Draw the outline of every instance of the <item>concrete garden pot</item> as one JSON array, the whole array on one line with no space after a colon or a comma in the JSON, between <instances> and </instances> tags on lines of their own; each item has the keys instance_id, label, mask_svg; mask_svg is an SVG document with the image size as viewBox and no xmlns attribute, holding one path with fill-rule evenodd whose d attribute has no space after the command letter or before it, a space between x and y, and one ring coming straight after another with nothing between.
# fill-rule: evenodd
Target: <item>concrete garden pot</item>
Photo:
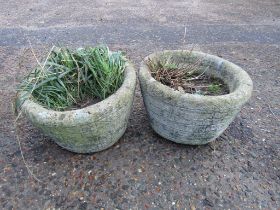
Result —
<instances>
[{"instance_id":1,"label":"concrete garden pot","mask_svg":"<svg viewBox=\"0 0 280 210\"><path fill-rule=\"evenodd\" d=\"M140 84L144 102L152 128L160 135L167 139L178 143L196 145L205 144L214 140L225 130L234 119L244 104L247 102L251 95L253 86L252 81L247 73L235 64L218 57L200 52L192 51L165 51L148 55L141 64L139 75ZM190 62L194 62L194 60L201 59L199 66L199 74L208 66L209 69L206 74L222 79L229 87L229 94L216 96L210 96L182 93L162 84L154 79L151 75L150 70L146 63L148 59L159 59L163 56L169 56L171 60L179 66L183 66Z\"/></svg>"},{"instance_id":2,"label":"concrete garden pot","mask_svg":"<svg viewBox=\"0 0 280 210\"><path fill-rule=\"evenodd\" d=\"M111 146L119 140L119 139L125 132L132 107L136 82L136 74L133 66L130 63L126 68L124 74L124 81L120 88L113 94L100 102L81 109L66 111L57 111L49 110L31 100L27 100L21 105L21 110L35 126L39 128L47 135L53 138L56 143L62 147L68 150L79 153L89 153L103 150Z\"/></svg>"}]
</instances>

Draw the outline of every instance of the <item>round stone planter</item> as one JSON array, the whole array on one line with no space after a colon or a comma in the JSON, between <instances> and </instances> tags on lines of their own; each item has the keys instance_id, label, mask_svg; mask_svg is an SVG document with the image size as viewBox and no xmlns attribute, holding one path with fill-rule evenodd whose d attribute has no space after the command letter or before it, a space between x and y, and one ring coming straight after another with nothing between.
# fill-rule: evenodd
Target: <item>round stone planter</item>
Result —
<instances>
[{"instance_id":1,"label":"round stone planter","mask_svg":"<svg viewBox=\"0 0 280 210\"><path fill-rule=\"evenodd\" d=\"M174 142L193 145L205 144L214 140L228 127L240 110L243 105L247 102L251 95L253 86L252 81L247 73L235 64L218 57L200 52L192 51L165 51L152 54L146 57L141 64L139 75L140 84L144 102L152 128L161 136ZM225 95L213 96L209 96L194 94L182 93L162 84L154 79L151 75L150 71L146 63L148 59L161 59L165 56L169 57L171 61L175 63L179 66L187 65L188 63L197 61L197 59L201 60L199 64L199 72L203 72L206 67L210 68L205 73L222 79L229 87L230 93Z\"/></svg>"},{"instance_id":2,"label":"round stone planter","mask_svg":"<svg viewBox=\"0 0 280 210\"><path fill-rule=\"evenodd\" d=\"M124 81L121 87L113 94L100 102L81 109L66 111L57 111L49 110L36 103L31 100L26 100L21 107L21 111L25 114L34 125L40 129L47 135L51 137L58 145L68 150L79 153L90 153L100 151L105 149L117 142L119 138L123 135L126 129L129 117L132 107L136 82L136 74L133 66L130 63L126 68L124 74ZM20 95L24 93L19 93Z\"/></svg>"}]
</instances>

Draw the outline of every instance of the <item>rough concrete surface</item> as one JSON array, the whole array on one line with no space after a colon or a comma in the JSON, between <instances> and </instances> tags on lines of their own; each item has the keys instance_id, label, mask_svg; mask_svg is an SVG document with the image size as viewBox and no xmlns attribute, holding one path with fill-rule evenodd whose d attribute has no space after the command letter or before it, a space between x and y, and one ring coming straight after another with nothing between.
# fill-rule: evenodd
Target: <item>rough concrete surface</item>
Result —
<instances>
[{"instance_id":1,"label":"rough concrete surface","mask_svg":"<svg viewBox=\"0 0 280 210\"><path fill-rule=\"evenodd\" d=\"M184 1L146 0L132 1L128 0L94 1L58 1L50 0L2 1L0 13L0 89L1 93L0 108L0 209L7 209L158 209L280 209L280 145L279 141L280 97L280 4L278 0L237 0L233 1L213 0L188 0ZM149 124L138 85L133 110L126 133L114 146L104 151L90 155L78 155L62 149L36 129L25 118L20 118L15 128L12 106L16 85L27 71L24 66L30 67L35 63L28 40L32 43L35 53L45 52L53 43L75 47L100 43L108 43L111 49L122 49L138 68L141 61L146 55L159 50L170 49L194 49L217 55L241 66L251 77L254 83L253 96L223 135L212 143L202 146L186 146L170 142L155 134ZM30 176L23 161L15 133L21 142L21 148L27 165L40 182Z\"/></svg>"},{"instance_id":2,"label":"rough concrete surface","mask_svg":"<svg viewBox=\"0 0 280 210\"><path fill-rule=\"evenodd\" d=\"M243 69L236 65L219 57L201 52L193 51L172 50L170 51L167 50L151 54L141 62L139 73L139 77L140 87L145 107L152 127L158 134L167 139L179 143L193 145L202 145L210 142L214 140L223 133L239 112L243 105L247 103L252 94L253 85L250 77ZM151 75L152 69L145 63L149 61L156 63L160 62L165 64L167 62L181 66L196 65L196 73L211 76L222 79L229 86L230 94L215 96L206 96L198 94L190 94L183 92L177 91L155 80ZM199 61L199 64L195 64Z\"/></svg>"},{"instance_id":3,"label":"rough concrete surface","mask_svg":"<svg viewBox=\"0 0 280 210\"><path fill-rule=\"evenodd\" d=\"M100 102L81 109L68 111L55 111L46 109L39 104L31 100L25 100L18 112L22 112L32 122L34 126L38 128L53 139L57 144L70 151L81 153L91 153L100 151L108 148L117 142L124 133L127 127L132 108L136 84L136 73L134 67L130 64L128 64L124 72L124 81L120 88L113 94ZM27 92L22 91L19 95L26 95ZM24 100L20 96L17 100Z\"/></svg>"}]
</instances>

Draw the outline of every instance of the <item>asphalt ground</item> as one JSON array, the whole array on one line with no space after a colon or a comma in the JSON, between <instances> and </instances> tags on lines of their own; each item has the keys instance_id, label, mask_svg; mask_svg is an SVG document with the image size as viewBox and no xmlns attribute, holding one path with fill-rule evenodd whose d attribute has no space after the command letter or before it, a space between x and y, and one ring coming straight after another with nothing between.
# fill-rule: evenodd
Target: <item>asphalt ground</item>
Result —
<instances>
[{"instance_id":1,"label":"asphalt ground","mask_svg":"<svg viewBox=\"0 0 280 210\"><path fill-rule=\"evenodd\" d=\"M219 0L153 1L144 0L134 1L125 0L115 1L41 1L30 0L26 1L1 1L0 20L0 159L0 208L7 209L174 209L280 209L280 145L279 141L280 95L280 2L276 0L261 1L257 0L238 0L231 2ZM41 58L53 44L74 47L79 47L107 43L111 49L124 51L137 70L142 59L147 55L158 50L171 49L195 49L222 57L242 67L251 77L254 83L253 96L222 136L212 143L202 146L189 146L172 143L157 135L150 127L138 85L135 96L134 107L126 133L114 146L104 151L88 155L75 154L62 149L30 124L25 118L20 118L15 127L12 105L17 85L22 78L36 63L31 51L30 42L36 55ZM28 172L22 158L16 136L18 135L26 162L34 174L40 181L35 180Z\"/></svg>"}]
</instances>

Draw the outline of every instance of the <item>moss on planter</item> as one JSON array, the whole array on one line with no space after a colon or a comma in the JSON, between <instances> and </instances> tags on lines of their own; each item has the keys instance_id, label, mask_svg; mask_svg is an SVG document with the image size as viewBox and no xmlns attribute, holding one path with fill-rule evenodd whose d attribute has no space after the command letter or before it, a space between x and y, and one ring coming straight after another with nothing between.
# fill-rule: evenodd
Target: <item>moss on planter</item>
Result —
<instances>
[{"instance_id":1,"label":"moss on planter","mask_svg":"<svg viewBox=\"0 0 280 210\"><path fill-rule=\"evenodd\" d=\"M129 117L132 107L136 82L136 74L134 68L131 64L128 64L124 73L124 81L120 88L113 94L100 102L81 109L69 111L57 111L49 110L29 99L24 102L21 108L22 112L27 116L34 125L42 130L47 135L53 138L56 143L70 151L81 153L86 153L95 152L106 149L115 143L122 136L126 129Z\"/></svg>"}]
</instances>

